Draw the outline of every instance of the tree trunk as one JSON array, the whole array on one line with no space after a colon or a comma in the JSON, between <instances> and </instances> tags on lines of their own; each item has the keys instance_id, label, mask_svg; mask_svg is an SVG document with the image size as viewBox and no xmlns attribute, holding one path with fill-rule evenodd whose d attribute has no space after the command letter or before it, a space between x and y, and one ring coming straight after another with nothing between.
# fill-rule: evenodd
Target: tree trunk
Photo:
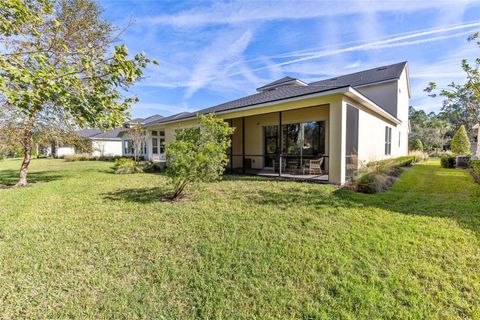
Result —
<instances>
[{"instance_id":1,"label":"tree trunk","mask_svg":"<svg viewBox=\"0 0 480 320\"><path fill-rule=\"evenodd\" d=\"M24 131L22 140L24 153L23 161L20 169L19 180L16 186L19 187L23 187L28 185L28 179L27 181L28 172L28 168L31 160L32 146L32 138L33 128L35 120L35 116L33 114L29 119Z\"/></svg>"}]
</instances>

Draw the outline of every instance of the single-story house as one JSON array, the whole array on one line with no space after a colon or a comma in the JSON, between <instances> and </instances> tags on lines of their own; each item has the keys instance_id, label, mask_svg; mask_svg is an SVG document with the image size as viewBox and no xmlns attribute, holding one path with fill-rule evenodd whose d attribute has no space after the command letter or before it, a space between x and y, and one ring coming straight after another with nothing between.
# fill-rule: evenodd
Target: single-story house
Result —
<instances>
[{"instance_id":1,"label":"single-story house","mask_svg":"<svg viewBox=\"0 0 480 320\"><path fill-rule=\"evenodd\" d=\"M284 77L258 88L257 93L191 113L182 113L142 123L148 138L145 153L147 159L165 161L165 149L174 138L176 130L198 125L198 115L213 113L222 118L236 129L232 137L232 146L229 151L228 170L267 175L278 175L295 178L311 178L337 184L344 184L359 167L371 161L401 156L408 154L408 113L410 93L409 73L407 61L309 83L292 77Z\"/></svg>"},{"instance_id":2,"label":"single-story house","mask_svg":"<svg viewBox=\"0 0 480 320\"><path fill-rule=\"evenodd\" d=\"M124 124L124 130L120 133L122 148L122 155L128 157L135 156L134 141L128 130L132 125L137 124L147 128L144 132L144 142L140 145L138 156L146 160L158 162L166 162L165 151L165 132L162 128L158 128L154 123L164 118L163 116L157 114L146 118L137 118L129 121Z\"/></svg>"},{"instance_id":3,"label":"single-story house","mask_svg":"<svg viewBox=\"0 0 480 320\"><path fill-rule=\"evenodd\" d=\"M89 128L77 131L78 136L82 138L89 139L92 144L92 150L91 155L96 157L103 156L122 156L122 140L120 136L121 132L125 130L122 127L111 130L103 131L99 129ZM57 157L64 157L65 155L69 155L74 154L81 151L75 149L75 147L69 146L63 146L58 148L56 153Z\"/></svg>"}]
</instances>

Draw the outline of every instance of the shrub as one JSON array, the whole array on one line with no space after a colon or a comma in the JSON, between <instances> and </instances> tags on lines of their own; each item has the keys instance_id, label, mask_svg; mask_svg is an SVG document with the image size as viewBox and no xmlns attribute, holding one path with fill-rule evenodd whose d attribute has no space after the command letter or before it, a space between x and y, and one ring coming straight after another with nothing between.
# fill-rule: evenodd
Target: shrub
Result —
<instances>
[{"instance_id":1,"label":"shrub","mask_svg":"<svg viewBox=\"0 0 480 320\"><path fill-rule=\"evenodd\" d=\"M163 172L165 169L165 163L151 162L147 162L144 166L143 168L144 172L154 173L157 172Z\"/></svg>"},{"instance_id":2,"label":"shrub","mask_svg":"<svg viewBox=\"0 0 480 320\"><path fill-rule=\"evenodd\" d=\"M460 127L454 135L451 141L451 149L454 154L466 154L470 153L471 144L467 134L467 132L464 125L461 125Z\"/></svg>"},{"instance_id":3,"label":"shrub","mask_svg":"<svg viewBox=\"0 0 480 320\"><path fill-rule=\"evenodd\" d=\"M415 163L425 161L429 159L429 157L428 153L420 151L416 150L418 151L411 151L409 152L409 156L413 157L413 162Z\"/></svg>"},{"instance_id":4,"label":"shrub","mask_svg":"<svg viewBox=\"0 0 480 320\"><path fill-rule=\"evenodd\" d=\"M173 200L179 197L183 192L186 186L198 182L205 182L217 180L221 177L228 161L227 150L230 145L230 135L233 134L234 129L229 127L227 122L212 115L202 116L199 117L200 127L183 129L176 132L175 141L169 144L167 151L167 174L174 189L170 199Z\"/></svg>"},{"instance_id":5,"label":"shrub","mask_svg":"<svg viewBox=\"0 0 480 320\"><path fill-rule=\"evenodd\" d=\"M356 187L356 191L371 194L384 191L388 189L393 183L395 179L394 177L384 173L372 172L366 172L366 173L359 175L355 182Z\"/></svg>"},{"instance_id":6,"label":"shrub","mask_svg":"<svg viewBox=\"0 0 480 320\"><path fill-rule=\"evenodd\" d=\"M133 159L127 158L120 158L115 161L114 166L114 172L117 174L126 174L139 173L143 172L143 171L142 167L137 164Z\"/></svg>"},{"instance_id":7,"label":"shrub","mask_svg":"<svg viewBox=\"0 0 480 320\"><path fill-rule=\"evenodd\" d=\"M375 193L384 191L390 187L396 179L394 178L401 173L403 167L409 166L413 163L419 161L417 157L412 155L372 162L368 163L366 167L359 171L357 175L353 178L351 186L352 186L354 190L364 193Z\"/></svg>"},{"instance_id":8,"label":"shrub","mask_svg":"<svg viewBox=\"0 0 480 320\"><path fill-rule=\"evenodd\" d=\"M412 150L417 151L422 151L422 152L424 151L424 147L422 142L421 140L417 138L413 143L412 146Z\"/></svg>"},{"instance_id":9,"label":"shrub","mask_svg":"<svg viewBox=\"0 0 480 320\"><path fill-rule=\"evenodd\" d=\"M93 159L99 161L106 161L110 162L115 161L121 158L121 156L97 156Z\"/></svg>"},{"instance_id":10,"label":"shrub","mask_svg":"<svg viewBox=\"0 0 480 320\"><path fill-rule=\"evenodd\" d=\"M456 162L456 158L454 155L450 154L445 154L440 157L441 162L441 167L446 168L455 168Z\"/></svg>"},{"instance_id":11,"label":"shrub","mask_svg":"<svg viewBox=\"0 0 480 320\"><path fill-rule=\"evenodd\" d=\"M94 160L94 159L90 154L82 153L80 154L76 154L66 155L65 154L64 159L66 162L81 161L85 161Z\"/></svg>"},{"instance_id":12,"label":"shrub","mask_svg":"<svg viewBox=\"0 0 480 320\"><path fill-rule=\"evenodd\" d=\"M470 168L472 168L472 169L476 174L480 176L480 160L470 160L469 163Z\"/></svg>"}]
</instances>

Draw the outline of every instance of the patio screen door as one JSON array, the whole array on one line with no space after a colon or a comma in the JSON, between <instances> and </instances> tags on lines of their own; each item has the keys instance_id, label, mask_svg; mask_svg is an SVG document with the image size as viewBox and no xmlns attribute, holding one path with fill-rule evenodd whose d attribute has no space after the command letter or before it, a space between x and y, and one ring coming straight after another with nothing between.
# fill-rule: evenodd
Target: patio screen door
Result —
<instances>
[{"instance_id":1,"label":"patio screen door","mask_svg":"<svg viewBox=\"0 0 480 320\"><path fill-rule=\"evenodd\" d=\"M277 135L278 127L279 126L267 126L265 127L264 128L264 138L265 162L264 167L273 167L273 164L277 154L278 138L278 133Z\"/></svg>"}]
</instances>

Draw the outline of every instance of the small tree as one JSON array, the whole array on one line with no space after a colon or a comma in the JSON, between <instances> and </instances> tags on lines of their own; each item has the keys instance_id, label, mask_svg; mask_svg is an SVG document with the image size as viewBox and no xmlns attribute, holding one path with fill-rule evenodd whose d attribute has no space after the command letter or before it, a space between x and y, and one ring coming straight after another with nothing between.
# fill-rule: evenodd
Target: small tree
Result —
<instances>
[{"instance_id":1,"label":"small tree","mask_svg":"<svg viewBox=\"0 0 480 320\"><path fill-rule=\"evenodd\" d=\"M412 150L418 151L422 151L423 153L424 149L423 144L421 140L420 139L416 139L413 143L412 146Z\"/></svg>"},{"instance_id":2,"label":"small tree","mask_svg":"<svg viewBox=\"0 0 480 320\"><path fill-rule=\"evenodd\" d=\"M463 126L462 124L453 137L451 143L451 149L453 153L458 154L466 154L470 152L471 145L464 125Z\"/></svg>"},{"instance_id":3,"label":"small tree","mask_svg":"<svg viewBox=\"0 0 480 320\"><path fill-rule=\"evenodd\" d=\"M220 178L228 161L228 157L226 152L229 147L231 142L230 137L234 130L227 123L213 115L199 116L200 123L199 127L183 129L176 132L175 141L169 144L167 150L167 159L168 161L167 174L173 187L173 192L170 198L174 200L181 196L186 186L193 183L214 181Z\"/></svg>"},{"instance_id":4,"label":"small tree","mask_svg":"<svg viewBox=\"0 0 480 320\"><path fill-rule=\"evenodd\" d=\"M139 123L131 123L129 127L128 133L131 139L132 139L134 151L134 156L135 162L139 163L138 162L139 155L142 148L145 144L146 143L145 136L145 131L141 126Z\"/></svg>"}]
</instances>

